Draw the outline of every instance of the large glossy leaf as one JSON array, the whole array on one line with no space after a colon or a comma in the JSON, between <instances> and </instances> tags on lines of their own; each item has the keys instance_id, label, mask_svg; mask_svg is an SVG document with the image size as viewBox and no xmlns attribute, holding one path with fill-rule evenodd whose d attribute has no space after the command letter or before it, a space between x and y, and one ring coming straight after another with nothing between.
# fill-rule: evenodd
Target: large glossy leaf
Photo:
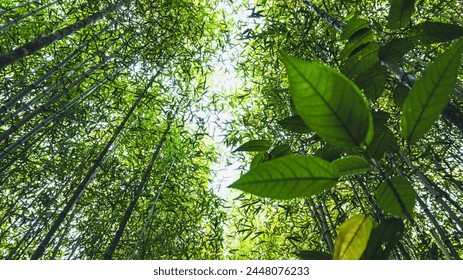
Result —
<instances>
[{"instance_id":1,"label":"large glossy leaf","mask_svg":"<svg viewBox=\"0 0 463 280\"><path fill-rule=\"evenodd\" d=\"M359 259L362 255L368 243L373 224L369 218L359 214L352 217L343 223L340 227L338 231L334 249L333 259L338 260L355 260Z\"/></svg>"},{"instance_id":2,"label":"large glossy leaf","mask_svg":"<svg viewBox=\"0 0 463 280\"><path fill-rule=\"evenodd\" d=\"M463 40L461 40L439 56L425 71L423 75L413 86L403 105L401 121L402 137L412 143L420 139L429 130L449 101L451 93L455 84L463 50Z\"/></svg>"},{"instance_id":3,"label":"large glossy leaf","mask_svg":"<svg viewBox=\"0 0 463 280\"><path fill-rule=\"evenodd\" d=\"M412 15L414 11L414 0L389 0L391 6L389 12L388 18L388 22L387 26L391 29L396 29L403 28L407 27L410 21Z\"/></svg>"},{"instance_id":4,"label":"large glossy leaf","mask_svg":"<svg viewBox=\"0 0 463 280\"><path fill-rule=\"evenodd\" d=\"M251 170L230 186L230 187L260 196L278 199L286 199L309 196L319 194L323 191L332 187L337 181L339 177L339 172L336 168L326 161L317 157L295 156L285 156L274 160L268 161L257 166Z\"/></svg>"},{"instance_id":5,"label":"large glossy leaf","mask_svg":"<svg viewBox=\"0 0 463 280\"><path fill-rule=\"evenodd\" d=\"M270 141L266 140L251 140L243 144L239 147L232 152L241 151L266 151L270 148L272 144Z\"/></svg>"},{"instance_id":6,"label":"large glossy leaf","mask_svg":"<svg viewBox=\"0 0 463 280\"><path fill-rule=\"evenodd\" d=\"M311 130L304 122L300 117L299 115L296 115L285 118L278 122L282 127L296 133L307 133L311 132Z\"/></svg>"},{"instance_id":7,"label":"large glossy leaf","mask_svg":"<svg viewBox=\"0 0 463 280\"><path fill-rule=\"evenodd\" d=\"M411 27L410 32L409 38L413 41L417 43L424 44L429 44L450 41L463 36L463 27L453 24L444 23L438 22L425 22Z\"/></svg>"},{"instance_id":8,"label":"large glossy leaf","mask_svg":"<svg viewBox=\"0 0 463 280\"><path fill-rule=\"evenodd\" d=\"M370 169L369 163L363 158L358 156L348 156L334 161L331 163L337 167L339 171L341 176L346 176L364 173Z\"/></svg>"},{"instance_id":9,"label":"large glossy leaf","mask_svg":"<svg viewBox=\"0 0 463 280\"><path fill-rule=\"evenodd\" d=\"M389 213L400 217L407 218L411 218L412 216L416 198L416 194L410 182L403 178L398 176L387 181L382 183L378 188L376 193L377 201L380 207L385 211Z\"/></svg>"},{"instance_id":10,"label":"large glossy leaf","mask_svg":"<svg viewBox=\"0 0 463 280\"><path fill-rule=\"evenodd\" d=\"M388 260L391 252L395 247L398 242L402 236L404 231L404 225L401 219L393 218L384 221L372 230L367 247L364 252L361 259L370 260Z\"/></svg>"},{"instance_id":11,"label":"large glossy leaf","mask_svg":"<svg viewBox=\"0 0 463 280\"><path fill-rule=\"evenodd\" d=\"M321 137L329 143L341 148L366 145L370 144L373 134L373 126L372 117L366 100L357 86L340 73L318 62L309 62L281 53L282 58L287 70L290 88L296 109L305 123Z\"/></svg>"}]
</instances>

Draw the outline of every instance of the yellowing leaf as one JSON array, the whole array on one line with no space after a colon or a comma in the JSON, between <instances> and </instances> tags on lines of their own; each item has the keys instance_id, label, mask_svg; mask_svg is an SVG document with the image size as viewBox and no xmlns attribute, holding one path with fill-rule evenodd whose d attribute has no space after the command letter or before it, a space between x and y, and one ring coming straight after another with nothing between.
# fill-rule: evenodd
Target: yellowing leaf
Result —
<instances>
[{"instance_id":1,"label":"yellowing leaf","mask_svg":"<svg viewBox=\"0 0 463 280\"><path fill-rule=\"evenodd\" d=\"M343 223L340 227L338 231L337 237L334 249L333 259L338 260L355 260L360 259L367 245L373 225L371 219L360 214L359 214L352 217Z\"/></svg>"}]
</instances>

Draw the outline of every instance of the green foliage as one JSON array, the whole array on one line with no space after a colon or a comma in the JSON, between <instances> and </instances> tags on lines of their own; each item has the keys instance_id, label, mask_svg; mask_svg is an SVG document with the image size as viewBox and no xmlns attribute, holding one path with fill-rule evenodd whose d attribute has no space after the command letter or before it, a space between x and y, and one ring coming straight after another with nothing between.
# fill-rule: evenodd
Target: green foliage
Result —
<instances>
[{"instance_id":1,"label":"green foliage","mask_svg":"<svg viewBox=\"0 0 463 280\"><path fill-rule=\"evenodd\" d=\"M287 156L260 164L242 176L234 183L230 187L261 196L277 199L286 199L309 196L319 194L335 185L339 177L339 171L333 166L324 160L316 157L296 156Z\"/></svg>"},{"instance_id":2,"label":"green foliage","mask_svg":"<svg viewBox=\"0 0 463 280\"><path fill-rule=\"evenodd\" d=\"M359 89L343 75L328 67L318 62L309 62L292 57L282 53L281 55L286 67L292 96L296 109L301 117L308 126L329 143L341 148L369 145L373 136L373 126L372 117L365 99Z\"/></svg>"},{"instance_id":3,"label":"green foliage","mask_svg":"<svg viewBox=\"0 0 463 280\"><path fill-rule=\"evenodd\" d=\"M411 27L409 37L413 42L425 45L436 43L445 42L453 40L463 36L463 27L458 25L438 22L424 22Z\"/></svg>"},{"instance_id":4,"label":"green foliage","mask_svg":"<svg viewBox=\"0 0 463 280\"><path fill-rule=\"evenodd\" d=\"M410 182L403 178L398 176L391 179L392 180L387 180L380 185L376 191L376 195L379 206L385 211L394 215L401 217L410 219L413 215L413 211L416 199L416 193L413 188Z\"/></svg>"},{"instance_id":5,"label":"green foliage","mask_svg":"<svg viewBox=\"0 0 463 280\"><path fill-rule=\"evenodd\" d=\"M403 56L415 47L415 46L411 40L406 38L395 38L388 42L383 46L380 48L379 53L379 57L382 61L390 63L396 62L400 60Z\"/></svg>"},{"instance_id":6,"label":"green foliage","mask_svg":"<svg viewBox=\"0 0 463 280\"><path fill-rule=\"evenodd\" d=\"M361 258L365 260L388 260L391 252L396 246L400 239L401 239L404 232L404 225L401 219L394 218L385 220L372 230L367 246Z\"/></svg>"},{"instance_id":7,"label":"green foliage","mask_svg":"<svg viewBox=\"0 0 463 280\"><path fill-rule=\"evenodd\" d=\"M431 127L438 118L440 114L448 103L455 84L463 50L463 40L461 40L437 58L426 70L422 78L417 81L413 86L403 105L401 123L402 133L402 137L411 143L418 141Z\"/></svg>"},{"instance_id":8,"label":"green foliage","mask_svg":"<svg viewBox=\"0 0 463 280\"><path fill-rule=\"evenodd\" d=\"M299 115L295 115L293 116L287 117L278 122L282 127L290 131L298 133L309 133L313 131L304 123L304 122Z\"/></svg>"},{"instance_id":9,"label":"green foliage","mask_svg":"<svg viewBox=\"0 0 463 280\"><path fill-rule=\"evenodd\" d=\"M354 216L353 216L346 221L339 227L335 244L333 256L333 260L359 260L367 246L370 236L373 225L372 221L367 217L359 214Z\"/></svg>"},{"instance_id":10,"label":"green foliage","mask_svg":"<svg viewBox=\"0 0 463 280\"><path fill-rule=\"evenodd\" d=\"M360 174L367 172L370 168L369 164L364 158L357 156L346 156L348 157L341 158L334 161L332 163L339 171L341 176L346 176Z\"/></svg>"},{"instance_id":11,"label":"green foliage","mask_svg":"<svg viewBox=\"0 0 463 280\"><path fill-rule=\"evenodd\" d=\"M391 6L389 11L388 20L388 28L393 30L407 27L414 12L414 0L389 0Z\"/></svg>"},{"instance_id":12,"label":"green foliage","mask_svg":"<svg viewBox=\"0 0 463 280\"><path fill-rule=\"evenodd\" d=\"M243 144L236 149L235 148L234 152L241 151L266 151L270 148L272 144L270 141L266 140L251 140Z\"/></svg>"}]
</instances>

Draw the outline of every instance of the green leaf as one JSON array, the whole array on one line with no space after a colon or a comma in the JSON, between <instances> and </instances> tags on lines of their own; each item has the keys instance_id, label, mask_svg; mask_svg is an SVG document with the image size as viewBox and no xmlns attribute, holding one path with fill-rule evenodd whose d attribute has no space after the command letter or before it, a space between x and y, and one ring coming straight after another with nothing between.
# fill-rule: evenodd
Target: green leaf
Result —
<instances>
[{"instance_id":1,"label":"green leaf","mask_svg":"<svg viewBox=\"0 0 463 280\"><path fill-rule=\"evenodd\" d=\"M437 22L425 22L411 27L410 32L409 38L414 42L426 45L429 44L450 41L456 39L463 36L463 27L457 25L445 23Z\"/></svg>"},{"instance_id":2,"label":"green leaf","mask_svg":"<svg viewBox=\"0 0 463 280\"><path fill-rule=\"evenodd\" d=\"M389 113L379 110L380 111L376 111L372 112L373 120L375 128L381 126L383 126L387 125L387 121L388 121L390 117Z\"/></svg>"},{"instance_id":3,"label":"green leaf","mask_svg":"<svg viewBox=\"0 0 463 280\"><path fill-rule=\"evenodd\" d=\"M309 196L319 194L335 185L339 177L339 172L336 168L326 161L317 157L295 156L287 156L268 161L257 166L244 175L234 183L230 187L260 196L278 199L286 199Z\"/></svg>"},{"instance_id":4,"label":"green leaf","mask_svg":"<svg viewBox=\"0 0 463 280\"><path fill-rule=\"evenodd\" d=\"M342 152L341 150L331 145L327 144L322 147L322 148L317 150L314 154L315 156L320 157L328 161L332 161L339 158L341 156Z\"/></svg>"},{"instance_id":5,"label":"green leaf","mask_svg":"<svg viewBox=\"0 0 463 280\"><path fill-rule=\"evenodd\" d=\"M410 89L407 87L401 84L398 84L393 90L393 101L395 105L399 107L403 107L403 105L409 93Z\"/></svg>"},{"instance_id":6,"label":"green leaf","mask_svg":"<svg viewBox=\"0 0 463 280\"><path fill-rule=\"evenodd\" d=\"M302 251L295 254L301 259L304 260L331 260L332 258L333 257L329 254L324 252L316 251Z\"/></svg>"},{"instance_id":7,"label":"green leaf","mask_svg":"<svg viewBox=\"0 0 463 280\"><path fill-rule=\"evenodd\" d=\"M355 260L359 259L362 255L368 243L373 224L369 218L359 214L352 217L343 223L340 227L338 231L334 249L333 259L338 260Z\"/></svg>"},{"instance_id":8,"label":"green leaf","mask_svg":"<svg viewBox=\"0 0 463 280\"><path fill-rule=\"evenodd\" d=\"M404 225L401 219L392 218L384 221L378 226L372 230L367 247L364 252L361 259L368 260L388 260L391 252L395 247L399 241L403 234L404 230Z\"/></svg>"},{"instance_id":9,"label":"green leaf","mask_svg":"<svg viewBox=\"0 0 463 280\"><path fill-rule=\"evenodd\" d=\"M356 32L366 29L370 29L369 25L367 20L355 18L352 18L352 19L348 21L343 30L341 34L341 40L347 40L351 38Z\"/></svg>"},{"instance_id":10,"label":"green leaf","mask_svg":"<svg viewBox=\"0 0 463 280\"><path fill-rule=\"evenodd\" d=\"M258 153L257 153L253 158L250 165L250 169L254 169L257 166L264 162L266 159L267 152L263 151Z\"/></svg>"},{"instance_id":11,"label":"green leaf","mask_svg":"<svg viewBox=\"0 0 463 280\"><path fill-rule=\"evenodd\" d=\"M384 91L386 80L388 73L388 69L379 63L376 63L360 75L357 76L354 81L370 100L375 100L379 98Z\"/></svg>"},{"instance_id":12,"label":"green leaf","mask_svg":"<svg viewBox=\"0 0 463 280\"><path fill-rule=\"evenodd\" d=\"M285 118L278 122L282 127L296 133L308 133L312 132L310 128L306 125L299 115L295 115Z\"/></svg>"},{"instance_id":13,"label":"green leaf","mask_svg":"<svg viewBox=\"0 0 463 280\"><path fill-rule=\"evenodd\" d=\"M398 176L387 181L382 183L378 188L376 193L377 201L380 207L385 211L389 213L400 217L407 218L411 218L416 198L416 194L410 182L403 178Z\"/></svg>"},{"instance_id":14,"label":"green leaf","mask_svg":"<svg viewBox=\"0 0 463 280\"><path fill-rule=\"evenodd\" d=\"M383 126L378 126L380 127L375 127L375 132L373 140L371 144L367 148L364 153L364 156L369 159L373 158L377 160L381 159L385 152L395 152L398 148L397 142L391 131L387 127Z\"/></svg>"},{"instance_id":15,"label":"green leaf","mask_svg":"<svg viewBox=\"0 0 463 280\"><path fill-rule=\"evenodd\" d=\"M379 59L378 55L379 45L374 42L370 43L364 48L360 51L354 54L346 60L342 66L341 71L349 78L354 80L365 73L370 69L379 63Z\"/></svg>"},{"instance_id":16,"label":"green leaf","mask_svg":"<svg viewBox=\"0 0 463 280\"><path fill-rule=\"evenodd\" d=\"M284 156L291 155L292 153L290 146L287 144L282 144L277 146L269 152L269 159L273 159L278 158Z\"/></svg>"},{"instance_id":17,"label":"green leaf","mask_svg":"<svg viewBox=\"0 0 463 280\"><path fill-rule=\"evenodd\" d=\"M301 117L308 126L315 131L318 135L329 143L340 148L349 148L355 146L368 145L372 139L373 133L373 126L372 117L366 100L356 85L354 84L343 75L327 66L317 62L309 62L281 53L282 58L287 70L290 88L296 109Z\"/></svg>"},{"instance_id":18,"label":"green leaf","mask_svg":"<svg viewBox=\"0 0 463 280\"><path fill-rule=\"evenodd\" d=\"M232 152L243 151L267 151L272 145L272 143L270 141L266 140L251 140L243 144L239 147Z\"/></svg>"},{"instance_id":19,"label":"green leaf","mask_svg":"<svg viewBox=\"0 0 463 280\"><path fill-rule=\"evenodd\" d=\"M346 176L364 173L370 169L369 163L363 158L358 156L349 156L333 161L332 163L339 171L341 176Z\"/></svg>"},{"instance_id":20,"label":"green leaf","mask_svg":"<svg viewBox=\"0 0 463 280\"><path fill-rule=\"evenodd\" d=\"M404 38L398 38L392 40L385 45L380 48L379 51L379 58L383 61L389 63L393 63L398 61L407 53L414 48L414 44L410 39Z\"/></svg>"},{"instance_id":21,"label":"green leaf","mask_svg":"<svg viewBox=\"0 0 463 280\"><path fill-rule=\"evenodd\" d=\"M354 34L349 40L346 44L341 53L341 60L343 60L347 59L350 55L355 53L358 52L361 46L365 46L373 40L373 34L371 30L369 29L362 29Z\"/></svg>"},{"instance_id":22,"label":"green leaf","mask_svg":"<svg viewBox=\"0 0 463 280\"><path fill-rule=\"evenodd\" d=\"M389 12L388 19L388 23L387 25L389 29L396 29L403 28L407 27L414 12L414 0L389 0L391 6Z\"/></svg>"},{"instance_id":23,"label":"green leaf","mask_svg":"<svg viewBox=\"0 0 463 280\"><path fill-rule=\"evenodd\" d=\"M455 85L463 49L463 40L461 40L439 56L425 71L423 75L413 86L403 105L401 121L402 137L412 143L417 141L423 137L437 119L449 101L451 93Z\"/></svg>"}]
</instances>

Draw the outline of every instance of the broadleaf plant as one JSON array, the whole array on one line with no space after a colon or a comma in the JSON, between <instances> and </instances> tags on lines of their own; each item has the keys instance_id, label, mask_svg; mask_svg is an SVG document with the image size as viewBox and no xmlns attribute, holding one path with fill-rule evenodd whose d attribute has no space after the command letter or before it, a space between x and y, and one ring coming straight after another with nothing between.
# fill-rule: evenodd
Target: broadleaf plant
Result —
<instances>
[{"instance_id":1,"label":"broadleaf plant","mask_svg":"<svg viewBox=\"0 0 463 280\"><path fill-rule=\"evenodd\" d=\"M304 197L318 194L334 186L340 177L337 168L328 162L320 158L312 156L312 157L296 155L294 156L286 156L262 163L243 175L235 182L230 187L260 196L278 199L287 199L299 197Z\"/></svg>"},{"instance_id":2,"label":"broadleaf plant","mask_svg":"<svg viewBox=\"0 0 463 280\"><path fill-rule=\"evenodd\" d=\"M241 151L267 151L272 145L272 143L270 141L266 140L251 140L247 142L238 147L238 148L234 150L234 152Z\"/></svg>"},{"instance_id":3,"label":"broadleaf plant","mask_svg":"<svg viewBox=\"0 0 463 280\"><path fill-rule=\"evenodd\" d=\"M341 176L344 176L360 174L364 173L370 169L369 163L364 158L357 156L346 156L348 157L341 158L336 160L332 162L333 165L337 167L339 171Z\"/></svg>"},{"instance_id":4,"label":"broadleaf plant","mask_svg":"<svg viewBox=\"0 0 463 280\"><path fill-rule=\"evenodd\" d=\"M385 211L396 216L410 219L412 216L413 210L415 203L416 197L416 193L413 188L410 182L403 178L399 176L393 178L382 183L378 188L376 193L377 201L380 207Z\"/></svg>"},{"instance_id":5,"label":"broadleaf plant","mask_svg":"<svg viewBox=\"0 0 463 280\"><path fill-rule=\"evenodd\" d=\"M388 21L388 25L387 23L388 28L393 30L407 27L414 12L414 0L389 0L391 6L389 12Z\"/></svg>"},{"instance_id":6,"label":"broadleaf plant","mask_svg":"<svg viewBox=\"0 0 463 280\"><path fill-rule=\"evenodd\" d=\"M367 217L363 215L359 214L350 218L343 223L340 227L338 231L333 254L333 259L338 260L359 260L367 246L370 236L373 225L372 221Z\"/></svg>"},{"instance_id":7,"label":"broadleaf plant","mask_svg":"<svg viewBox=\"0 0 463 280\"><path fill-rule=\"evenodd\" d=\"M340 148L348 148L368 145L371 141L373 136L373 127L372 116L365 98L356 85L340 73L329 67L318 62L309 62L293 57L281 52L281 56L287 71L291 94L297 111L306 124L327 142Z\"/></svg>"},{"instance_id":8,"label":"broadleaf plant","mask_svg":"<svg viewBox=\"0 0 463 280\"><path fill-rule=\"evenodd\" d=\"M455 84L463 50L463 40L460 40L449 49L439 56L425 71L423 75L413 86L403 105L401 121L402 137L412 143L418 141L428 131L444 109L450 100L450 96Z\"/></svg>"}]
</instances>

